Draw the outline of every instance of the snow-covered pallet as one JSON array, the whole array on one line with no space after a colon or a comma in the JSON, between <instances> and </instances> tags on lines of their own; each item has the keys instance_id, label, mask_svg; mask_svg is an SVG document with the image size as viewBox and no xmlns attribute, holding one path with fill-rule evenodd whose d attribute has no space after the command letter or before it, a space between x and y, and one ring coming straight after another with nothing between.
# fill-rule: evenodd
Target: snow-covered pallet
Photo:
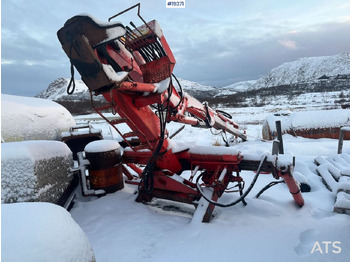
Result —
<instances>
[{"instance_id":1,"label":"snow-covered pallet","mask_svg":"<svg viewBox=\"0 0 350 262\"><path fill-rule=\"evenodd\" d=\"M326 157L322 157L320 156L315 158L315 163L318 165L316 169L317 173L321 176L324 183L328 190L336 194L336 199L334 207L334 212L350 214L350 154L339 154Z\"/></svg>"}]
</instances>

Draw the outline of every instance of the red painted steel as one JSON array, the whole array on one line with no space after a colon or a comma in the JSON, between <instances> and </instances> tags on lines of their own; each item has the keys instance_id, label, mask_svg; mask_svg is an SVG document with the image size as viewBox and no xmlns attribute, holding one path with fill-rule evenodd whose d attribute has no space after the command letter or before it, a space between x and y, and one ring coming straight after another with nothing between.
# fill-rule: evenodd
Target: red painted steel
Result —
<instances>
[{"instance_id":1,"label":"red painted steel","mask_svg":"<svg viewBox=\"0 0 350 262\"><path fill-rule=\"evenodd\" d=\"M290 171L289 171L285 173L281 172L280 171L279 176L283 178L290 192L291 193L296 204L301 207L304 205L304 200L301 194L300 188L292 175Z\"/></svg>"},{"instance_id":2,"label":"red painted steel","mask_svg":"<svg viewBox=\"0 0 350 262\"><path fill-rule=\"evenodd\" d=\"M138 201L148 201L154 197L159 197L189 203L193 203L201 198L201 194L197 189L195 183L180 176L183 171L187 170L198 171L202 174L202 180L205 186L213 189L212 201L217 201L231 182L242 182L242 178L238 174L242 167L241 162L244 157L238 151L213 153L218 148L208 147L201 151L192 150L185 148L181 151L173 152L173 142L169 139L167 130L162 131L164 122L175 121L196 126L220 129L246 140L245 134L238 130L238 125L220 113L187 94L178 92L172 84L172 72L176 61L166 40L157 22L153 21L121 36L114 42L106 44L107 53L102 53L93 46L84 46L85 54L79 57L79 50L75 50L73 58L69 52L69 44L74 42L75 37L81 39L82 35L87 39L91 37L88 30L81 32L80 28L89 28L85 21L92 22L88 19L76 19L58 32L60 40L72 62L77 67L92 79L87 70L92 70L96 76L103 76L103 81L99 82L100 78L94 79L91 91L103 95L108 105L94 109L114 127L120 134L129 148L125 149L123 155L123 163L127 164L139 174L141 179ZM301 206L303 202L298 186L291 173L283 173L277 170L278 174L285 180L297 204ZM153 190L149 192L144 192L146 174L134 164L143 165L152 165L151 172L153 179ZM116 81L110 74L104 71L103 64L108 64L113 67L115 72L118 68L129 73L127 78L121 82ZM104 115L102 111L109 108L121 117L118 121L109 121ZM132 131L127 134L120 132L116 125L121 123L126 123ZM210 204L203 219L205 223L209 221L215 205ZM149 106L156 103L163 111L157 113ZM253 160L250 170L256 170L258 166ZM130 179L132 175L123 167L126 176ZM138 143L133 145L130 138L135 138ZM87 59L85 55L90 55L94 58ZM78 27L78 31L69 29ZM106 76L110 82L106 85ZM160 114L164 114L162 123ZM237 172L236 177L232 172Z\"/></svg>"}]
</instances>

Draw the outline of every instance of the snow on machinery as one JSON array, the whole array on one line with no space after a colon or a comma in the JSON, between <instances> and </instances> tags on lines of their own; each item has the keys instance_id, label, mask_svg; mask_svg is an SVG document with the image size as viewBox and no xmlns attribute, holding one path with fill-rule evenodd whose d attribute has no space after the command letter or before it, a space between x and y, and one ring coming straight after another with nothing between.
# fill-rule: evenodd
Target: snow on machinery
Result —
<instances>
[{"instance_id":1,"label":"snow on machinery","mask_svg":"<svg viewBox=\"0 0 350 262\"><path fill-rule=\"evenodd\" d=\"M137 4L110 18L110 20L134 8L138 8L138 17L144 22L138 28L130 21L131 28L120 23L101 23L89 16L82 15L73 17L67 21L57 34L64 50L70 60L72 73L75 67L90 90L92 105L95 111L111 125L121 136L125 145L122 158L122 171L131 183L136 182L139 186L137 201L148 202L154 197L198 205L198 201L203 197L209 202L203 214L203 222L209 222L215 206L231 206L240 202L246 203L244 199L252 188L260 172L270 172L275 179L283 178L297 205L303 206L304 202L299 186L292 175L294 165L292 161L282 161L275 155L263 155L245 156L234 148L210 146L197 146L175 143L170 137L166 127L167 122L174 121L191 125L195 127L212 128L231 134L245 141L247 136L240 131L238 125L232 121L230 116L224 112L212 109L206 102L202 103L184 92L172 72L176 61L158 23L154 20L147 23L140 15L140 4ZM257 172L250 186L244 191L244 181L240 174L243 169ZM218 199L226 192L239 192L239 198L228 204L222 204ZM97 95L103 95L107 105L100 107L94 106L93 99ZM110 121L104 114L105 110L110 110L120 116ZM130 132L122 133L118 125L124 123L128 125ZM187 179L180 175L189 169L192 173ZM71 85L68 86L68 93L74 92L73 74ZM130 168L140 176L137 181L131 173ZM178 90L174 87L173 78L177 82ZM87 179L84 174L81 179Z\"/></svg>"}]
</instances>

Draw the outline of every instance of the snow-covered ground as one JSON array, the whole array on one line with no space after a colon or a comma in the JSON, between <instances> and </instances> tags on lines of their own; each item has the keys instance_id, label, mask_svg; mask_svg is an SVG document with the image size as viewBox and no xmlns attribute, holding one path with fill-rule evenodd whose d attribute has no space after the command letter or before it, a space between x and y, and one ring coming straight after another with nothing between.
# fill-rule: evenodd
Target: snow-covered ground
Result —
<instances>
[{"instance_id":1,"label":"snow-covered ground","mask_svg":"<svg viewBox=\"0 0 350 262\"><path fill-rule=\"evenodd\" d=\"M254 196L266 185L275 179L270 175L260 175L255 186L246 199L248 206L240 204L227 208L215 208L213 220L209 224L200 223L201 218L194 215L194 208L188 205L161 200L156 200L150 206L135 202L137 186L126 184L123 190L98 198L85 198L79 197L71 211L72 216L85 232L94 250L97 261L268 261L348 261L350 254L350 216L333 212L335 193L327 190L321 179L316 173L315 157L334 155L337 151L338 141L333 139L321 139L315 140L283 135L285 153L296 156L295 176L309 182L312 192L304 193L305 205L301 208L296 206L285 184L279 184L268 190L258 199ZM234 118L247 132L250 141L233 145L244 154L263 154L272 150L272 142L260 141L262 124L266 115L274 111L273 107L224 109L233 114ZM178 142L193 143L200 145L216 145L222 143L220 136L216 136L206 129L187 127L173 139ZM74 117L77 124L89 121L96 128L101 128L106 138L118 140L118 135L95 115ZM243 171L242 174L248 186L254 176L254 172ZM171 135L183 125L171 123L167 127ZM220 200L224 202L231 202L237 195L224 195ZM344 141L343 153L350 153L350 141Z\"/></svg>"},{"instance_id":2,"label":"snow-covered ground","mask_svg":"<svg viewBox=\"0 0 350 262\"><path fill-rule=\"evenodd\" d=\"M303 193L305 204L302 208L296 206L285 184L279 184L268 190L257 199L256 194L266 185L274 180L270 174L261 174L255 186L246 199L248 206L240 204L227 208L215 208L213 220L208 224L202 223L200 214L190 205L162 200L155 200L150 206L135 202L137 186L126 184L123 190L99 198L78 196L70 213L75 222L83 229L92 247L97 261L231 261L235 260L248 261L347 261L350 256L350 216L333 212L337 192L330 192L316 173L315 157L335 155L337 151L338 141L333 139L320 139L316 140L283 135L285 154L296 156L295 179L311 184L311 192ZM46 257L53 246L57 247L51 252L58 252L62 248L67 251L66 244L75 247L74 252L62 252L62 257L77 256L85 260L77 250L86 250L87 257L93 256L83 235L69 219L69 214L58 215L65 212L47 206L31 205L6 204L2 214L3 240L3 253L13 258L18 255L17 261L23 261L23 253L29 261L37 261L40 252ZM260 156L272 150L272 142L261 141L262 123L266 116L278 110L310 110L310 106L291 105L284 99L279 106L270 105L265 107L221 108L232 114L234 120L248 133L248 142L234 144L233 147L240 151L245 155L255 154ZM200 129L187 126L172 140L176 142L209 146L224 144L220 136L207 129ZM117 134L98 115L75 116L74 121L78 124L90 122L94 128L101 129L106 139L120 140ZM243 171L241 175L249 186L255 172ZM170 122L167 126L170 136L183 125ZM229 194L219 200L225 203L231 202L238 196ZM350 141L344 141L343 153L350 154ZM56 255L51 261L62 261ZM128 126L121 126L122 131L126 131ZM30 210L37 216L28 216ZM63 235L59 234L63 229L67 234ZM76 246L75 241L80 242L81 246ZM185 171L184 176L190 175ZM114 117L111 113L108 117ZM36 229L42 230L37 233Z\"/></svg>"},{"instance_id":3,"label":"snow-covered ground","mask_svg":"<svg viewBox=\"0 0 350 262\"><path fill-rule=\"evenodd\" d=\"M16 256L18 261L34 261L38 261L44 256L46 261L93 260L90 244L98 261L235 261L348 261L350 257L350 216L333 212L337 193L328 190L316 172L315 156L333 156L337 151L338 141L333 139L320 139L316 140L283 135L285 155L297 157L294 175L297 180L308 183L311 187L311 192L303 193L305 204L302 208L297 207L285 184L279 184L266 191L259 199L255 197L260 190L274 179L270 174L261 174L255 186L246 199L248 206L240 204L227 208L215 208L214 217L209 224L202 223L200 213L195 211L194 206L157 199L148 205L135 202L137 186L128 184L121 191L98 198L77 196L70 214L57 206L40 203L4 204L2 211L2 250L4 254L1 258L12 262ZM267 115L280 110L302 111L315 110L321 107L334 109L337 99L347 96L348 92L335 91L302 94L292 97L281 95L270 98L265 107L224 108L248 135L248 141L231 145L245 155L255 154L260 156L272 150L272 142L261 141L262 124ZM257 80L238 83L222 89L221 95L227 95L239 91L306 81L315 81L322 76L333 77L349 74L350 55L345 53L334 56L303 59L281 65ZM38 113L27 110L25 100L20 100L5 96L9 102L3 105L2 122L11 123L8 134L12 136L13 130L28 131L27 123L42 127L47 131L51 131L54 124L62 125L52 114L65 115L63 111L47 109L47 102L42 100L35 105L42 111ZM172 140L182 143L211 146L224 145L220 136L213 133L206 129L198 129L188 126ZM74 117L77 124L89 121L93 127L102 129L105 139L119 140L117 133L111 130L107 124L96 115ZM49 88L37 96L58 100L64 96L67 79L58 79ZM179 79L185 91L216 93L216 89L181 79ZM19 116L9 119L5 110L12 111L15 107L26 116L30 113L32 117L27 118L28 122L18 121ZM77 81L76 96L70 96L81 100L83 96L89 97L86 86L81 81ZM254 172L244 171L240 174L249 186L253 178ZM174 123L167 124L170 136L183 125ZM238 195L226 194L219 200L225 203L232 202ZM343 153L350 154L350 141L344 141ZM67 128L74 124L69 114L66 118ZM37 139L24 136L13 140ZM3 135L1 140L12 141ZM46 116L55 121L51 125ZM122 131L128 130L127 126L121 126ZM85 234L76 226L75 222L82 228ZM260 100L264 98L257 96L252 99ZM44 139L60 139L52 136ZM21 104L16 106L11 99ZM190 172L185 172L182 176L188 176ZM201 199L199 207L205 202ZM40 132L35 129L32 133Z\"/></svg>"}]
</instances>

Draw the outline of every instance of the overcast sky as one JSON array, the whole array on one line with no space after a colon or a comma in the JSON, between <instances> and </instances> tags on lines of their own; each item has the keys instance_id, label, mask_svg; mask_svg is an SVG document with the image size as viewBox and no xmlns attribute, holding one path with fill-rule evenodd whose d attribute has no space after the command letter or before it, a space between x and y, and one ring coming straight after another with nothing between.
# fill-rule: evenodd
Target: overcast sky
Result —
<instances>
[{"instance_id":1,"label":"overcast sky","mask_svg":"<svg viewBox=\"0 0 350 262\"><path fill-rule=\"evenodd\" d=\"M62 49L56 35L57 30L61 28L67 19L77 14L88 13L100 20L107 21L109 17L141 1L141 14L146 21L157 19L177 61L174 73L178 77L214 86L225 86L239 81L257 79L282 63L294 60L301 57L332 55L344 52L350 52L350 0L247 0L243 1L213 0L186 0L186 9L166 9L166 0L148 0L142 1L118 0L4 0L1 3L1 83L2 93L30 96L34 96L48 86L51 82L60 77L70 78L69 61ZM142 24L134 10L132 20L138 25ZM130 16L117 18L125 24L130 22Z\"/></svg>"}]
</instances>

